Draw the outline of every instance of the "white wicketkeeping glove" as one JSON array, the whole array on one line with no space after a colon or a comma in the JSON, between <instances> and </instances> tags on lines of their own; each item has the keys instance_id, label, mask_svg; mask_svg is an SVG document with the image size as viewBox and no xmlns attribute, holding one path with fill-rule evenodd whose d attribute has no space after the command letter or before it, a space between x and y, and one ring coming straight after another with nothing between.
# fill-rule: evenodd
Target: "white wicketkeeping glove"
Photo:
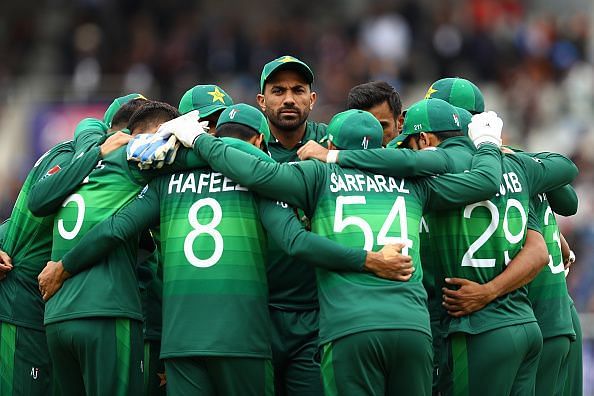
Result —
<instances>
[{"instance_id":1,"label":"white wicketkeeping glove","mask_svg":"<svg viewBox=\"0 0 594 396\"><path fill-rule=\"evenodd\" d=\"M490 111L474 115L471 120L470 124L468 126L468 134L477 148L484 143L489 143L501 147L502 143L501 136L503 126L503 122L494 111Z\"/></svg>"},{"instance_id":2,"label":"white wicketkeeping glove","mask_svg":"<svg viewBox=\"0 0 594 396\"><path fill-rule=\"evenodd\" d=\"M174 119L166 122L161 125L158 130L157 133L166 138L172 135L176 136L178 141L186 147L191 148L195 139L201 134L208 132L208 122L206 121L199 122L199 110L195 110Z\"/></svg>"}]
</instances>

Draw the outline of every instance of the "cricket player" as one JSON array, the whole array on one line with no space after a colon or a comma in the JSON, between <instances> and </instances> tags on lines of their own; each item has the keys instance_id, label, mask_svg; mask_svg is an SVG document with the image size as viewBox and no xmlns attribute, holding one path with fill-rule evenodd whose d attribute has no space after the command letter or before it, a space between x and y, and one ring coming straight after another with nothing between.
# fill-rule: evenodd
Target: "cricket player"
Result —
<instances>
[{"instance_id":1,"label":"cricket player","mask_svg":"<svg viewBox=\"0 0 594 396\"><path fill-rule=\"evenodd\" d=\"M292 210L284 205L259 199L240 185L209 169L201 169L161 177L152 181L139 197L113 217L91 230L57 265L76 275L69 279L83 275L78 271L100 259L105 252L150 226L160 224L164 275L162 357L166 363L168 394L179 395L193 394L256 395L273 394L269 330L270 326L267 302L267 286L265 269L266 231L287 251L329 268L360 272L362 265L384 260L382 253L366 252L360 249L349 249L304 231ZM267 161L274 161L258 148L269 138L267 121L261 112L251 106L239 104L222 111L216 132L231 144Z\"/></svg>"},{"instance_id":2,"label":"cricket player","mask_svg":"<svg viewBox=\"0 0 594 396\"><path fill-rule=\"evenodd\" d=\"M45 395L51 387L51 367L43 321L44 305L37 287L37 276L46 264L51 252L53 216L34 213L28 207L28 201L40 180L52 177L61 179L67 193L73 190L91 171L99 159L126 143L130 139L124 134L116 134L104 141L101 146L93 147L104 136L109 127L98 120L84 119L77 126L73 140L61 143L53 147L37 161L24 182L16 202L9 221L5 222L3 240L0 245L2 260L0 267L3 276L0 282L0 335L2 339L0 389L1 395ZM126 127L127 102L141 95L134 94L115 99L106 115L115 131ZM60 199L53 194L49 199Z\"/></svg>"},{"instance_id":3,"label":"cricket player","mask_svg":"<svg viewBox=\"0 0 594 396\"><path fill-rule=\"evenodd\" d=\"M275 374L275 393L280 396L322 395L319 366L312 360L317 349L319 308L314 268L287 256L271 239L268 249L268 261L267 268L270 298L269 302L271 319L273 324L272 349ZM308 65L293 56L286 55L267 63L263 68L260 80L260 92L257 96L258 105L267 117L271 133L268 149L273 159L281 163L298 161L297 150L309 141L319 142L326 134L326 125L308 120L310 112L316 103L317 95L312 89L314 74Z\"/></svg>"},{"instance_id":4,"label":"cricket player","mask_svg":"<svg viewBox=\"0 0 594 396\"><path fill-rule=\"evenodd\" d=\"M75 395L87 393L102 394L139 394L142 389L142 313L135 270L137 240L129 240L124 246L103 257L103 264L69 280L55 297L46 303L44 322L46 330L48 344L59 392L66 395ZM147 181L164 171L160 170L142 172L132 164L128 165L125 148L119 148L102 159L79 187L62 205L55 217L52 258L60 257L67 251L94 225L110 215L134 197L143 188ZM130 119L128 127L132 135L142 132L156 131L160 124L179 115L176 109L163 103L150 101L135 112ZM46 291L40 286L43 295Z\"/></svg>"},{"instance_id":5,"label":"cricket player","mask_svg":"<svg viewBox=\"0 0 594 396\"><path fill-rule=\"evenodd\" d=\"M355 86L349 91L347 99L347 108L364 110L369 112L379 121L383 128L384 133L382 143L384 147L398 135L402 129L402 125L404 118L402 115L402 104L399 93L389 83L382 81L374 81Z\"/></svg>"}]
</instances>

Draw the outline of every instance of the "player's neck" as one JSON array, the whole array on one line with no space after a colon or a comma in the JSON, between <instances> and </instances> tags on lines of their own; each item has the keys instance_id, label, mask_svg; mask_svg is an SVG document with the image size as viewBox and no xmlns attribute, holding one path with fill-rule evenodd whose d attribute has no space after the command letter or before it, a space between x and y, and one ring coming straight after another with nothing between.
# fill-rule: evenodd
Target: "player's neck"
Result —
<instances>
[{"instance_id":1,"label":"player's neck","mask_svg":"<svg viewBox=\"0 0 594 396\"><path fill-rule=\"evenodd\" d=\"M293 149L304 137L306 130L307 123L305 122L294 130L286 131L288 130L282 130L270 124L270 129L271 133L276 140L286 149Z\"/></svg>"}]
</instances>

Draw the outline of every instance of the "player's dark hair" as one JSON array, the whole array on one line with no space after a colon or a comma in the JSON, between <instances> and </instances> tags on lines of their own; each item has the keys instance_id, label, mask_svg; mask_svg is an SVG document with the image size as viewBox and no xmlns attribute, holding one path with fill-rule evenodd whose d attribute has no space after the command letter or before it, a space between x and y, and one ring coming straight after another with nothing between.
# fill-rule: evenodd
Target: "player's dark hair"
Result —
<instances>
[{"instance_id":1,"label":"player's dark hair","mask_svg":"<svg viewBox=\"0 0 594 396\"><path fill-rule=\"evenodd\" d=\"M395 119L401 114L402 108L402 103L399 94L391 85L384 81L374 81L355 86L349 91L347 101L347 108L350 109L369 110L371 108L384 102L387 102L390 109L393 113Z\"/></svg>"},{"instance_id":2,"label":"player's dark hair","mask_svg":"<svg viewBox=\"0 0 594 396\"><path fill-rule=\"evenodd\" d=\"M237 138L244 141L248 141L255 136L259 135L260 133L254 129L243 124L228 122L230 123L225 123L217 127L215 135L217 137L232 137Z\"/></svg>"},{"instance_id":3,"label":"player's dark hair","mask_svg":"<svg viewBox=\"0 0 594 396\"><path fill-rule=\"evenodd\" d=\"M148 102L145 98L138 98L130 101L121 106L118 110L113 117L111 130L120 130L126 128L129 123L131 117L133 113Z\"/></svg>"},{"instance_id":4,"label":"player's dark hair","mask_svg":"<svg viewBox=\"0 0 594 396\"><path fill-rule=\"evenodd\" d=\"M440 142L442 142L450 138L460 136L464 136L464 133L461 131L442 131L444 132L440 132L434 133L434 134Z\"/></svg>"},{"instance_id":5,"label":"player's dark hair","mask_svg":"<svg viewBox=\"0 0 594 396\"><path fill-rule=\"evenodd\" d=\"M166 103L157 101L149 101L138 108L131 116L127 128L132 132L138 129L141 132L146 129L152 124L157 123L162 123L171 120L180 116L179 111L174 107Z\"/></svg>"}]
</instances>

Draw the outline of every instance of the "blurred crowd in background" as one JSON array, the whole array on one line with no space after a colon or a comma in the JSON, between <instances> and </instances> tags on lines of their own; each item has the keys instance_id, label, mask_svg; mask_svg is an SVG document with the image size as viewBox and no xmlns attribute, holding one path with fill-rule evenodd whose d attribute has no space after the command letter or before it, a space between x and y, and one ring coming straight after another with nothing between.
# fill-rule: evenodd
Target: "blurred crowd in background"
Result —
<instances>
[{"instance_id":1,"label":"blurred crowd in background","mask_svg":"<svg viewBox=\"0 0 594 396\"><path fill-rule=\"evenodd\" d=\"M0 220L8 217L21 184L36 156L51 143L39 144L33 120L36 111L49 103L104 105L123 92L136 92L177 105L183 92L197 84L214 83L223 87L237 102L255 103L262 65L279 55L292 54L309 64L315 72L314 88L319 97L311 119L327 122L333 114L343 109L350 87L371 80L386 80L398 89L406 106L422 98L431 82L442 77L459 76L472 80L483 90L487 109L494 110L504 119L505 142L531 151L550 150L570 155L581 171L575 185L581 199L578 215L558 220L578 259L568 279L579 312L594 312L594 42L592 35L594 12L591 0L541 1L500 0L388 1L336 0L312 2L289 0L280 2L260 0L246 2L218 1L46 0L34 7L24 2L2 2L0 17L0 119L0 183Z\"/></svg>"}]
</instances>

